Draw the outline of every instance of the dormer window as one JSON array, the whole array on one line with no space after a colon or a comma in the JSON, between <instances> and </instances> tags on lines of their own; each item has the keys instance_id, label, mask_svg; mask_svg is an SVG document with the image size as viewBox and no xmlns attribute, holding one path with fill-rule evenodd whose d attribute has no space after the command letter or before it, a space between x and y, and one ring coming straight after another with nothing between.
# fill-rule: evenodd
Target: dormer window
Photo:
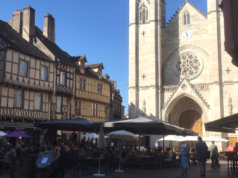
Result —
<instances>
[{"instance_id":1,"label":"dormer window","mask_svg":"<svg viewBox=\"0 0 238 178\"><path fill-rule=\"evenodd\" d=\"M149 16L148 7L144 4L143 3L140 7L140 15L139 13L140 19L140 23L145 23L149 21Z\"/></svg>"},{"instance_id":2,"label":"dormer window","mask_svg":"<svg viewBox=\"0 0 238 178\"><path fill-rule=\"evenodd\" d=\"M84 61L82 61L80 67L80 68L84 70L85 69L85 65Z\"/></svg>"},{"instance_id":3,"label":"dormer window","mask_svg":"<svg viewBox=\"0 0 238 178\"><path fill-rule=\"evenodd\" d=\"M102 69L100 67L98 70L98 77L101 78L102 76Z\"/></svg>"},{"instance_id":4,"label":"dormer window","mask_svg":"<svg viewBox=\"0 0 238 178\"><path fill-rule=\"evenodd\" d=\"M186 11L184 14L184 25L190 24L190 16L189 12Z\"/></svg>"}]
</instances>

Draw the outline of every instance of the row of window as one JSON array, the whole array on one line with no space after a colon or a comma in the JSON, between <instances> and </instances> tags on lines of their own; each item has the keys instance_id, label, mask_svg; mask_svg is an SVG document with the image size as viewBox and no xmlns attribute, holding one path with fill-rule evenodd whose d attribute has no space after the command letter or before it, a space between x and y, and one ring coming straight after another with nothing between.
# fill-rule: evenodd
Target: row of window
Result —
<instances>
[{"instance_id":1,"label":"row of window","mask_svg":"<svg viewBox=\"0 0 238 178\"><path fill-rule=\"evenodd\" d=\"M75 115L81 115L81 101L75 101ZM98 105L96 103L92 103L92 115L93 117L97 117L98 114L98 110L97 112L98 108Z\"/></svg>"},{"instance_id":2,"label":"row of window","mask_svg":"<svg viewBox=\"0 0 238 178\"><path fill-rule=\"evenodd\" d=\"M28 62L24 61L20 61L19 75L23 77L28 77ZM42 66L41 67L41 80L46 81L48 80L48 67Z\"/></svg>"},{"instance_id":3,"label":"row of window","mask_svg":"<svg viewBox=\"0 0 238 178\"><path fill-rule=\"evenodd\" d=\"M14 103L14 107L18 108L22 108L23 106L23 91L21 90L15 90ZM34 108L34 110L39 110L39 112L42 108L42 94L40 93L35 93Z\"/></svg>"},{"instance_id":4,"label":"row of window","mask_svg":"<svg viewBox=\"0 0 238 178\"><path fill-rule=\"evenodd\" d=\"M79 85L79 89L85 91L86 89L86 79L84 79L80 78ZM102 84L99 84L98 82L97 88L97 92L98 94L102 94Z\"/></svg>"},{"instance_id":5,"label":"row of window","mask_svg":"<svg viewBox=\"0 0 238 178\"><path fill-rule=\"evenodd\" d=\"M22 108L23 106L23 91L21 90L15 90L14 105L14 107L18 108ZM35 93L34 108L34 110L39 110L39 112L42 108L42 94L40 93ZM57 96L56 101L56 112L58 113L62 113L62 99L64 99L60 96ZM77 115L81 115L81 101L75 101L75 114ZM96 103L92 103L92 116L97 117L97 115L98 105Z\"/></svg>"},{"instance_id":6,"label":"row of window","mask_svg":"<svg viewBox=\"0 0 238 178\"><path fill-rule=\"evenodd\" d=\"M24 61L20 61L20 64L19 75L24 77L28 77L28 62ZM41 80L46 81L48 80L48 68L44 66L42 66L41 69ZM60 73L60 84L62 85L66 85L66 72L62 71ZM81 78L80 78L79 86L80 90L84 90L85 92L86 86L86 80ZM98 94L102 94L102 84L98 84L97 92Z\"/></svg>"}]
</instances>

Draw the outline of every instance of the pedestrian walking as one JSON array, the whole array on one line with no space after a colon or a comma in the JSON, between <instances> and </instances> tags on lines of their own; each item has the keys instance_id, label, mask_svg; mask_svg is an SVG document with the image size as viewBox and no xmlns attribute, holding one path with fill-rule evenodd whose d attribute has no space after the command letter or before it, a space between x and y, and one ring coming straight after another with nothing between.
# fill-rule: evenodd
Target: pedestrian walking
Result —
<instances>
[{"instance_id":1,"label":"pedestrian walking","mask_svg":"<svg viewBox=\"0 0 238 178\"><path fill-rule=\"evenodd\" d=\"M212 162L212 166L210 167L215 168L215 164L217 157L218 153L218 149L217 146L216 146L214 141L211 142L213 143L209 146L210 154Z\"/></svg>"},{"instance_id":2,"label":"pedestrian walking","mask_svg":"<svg viewBox=\"0 0 238 178\"><path fill-rule=\"evenodd\" d=\"M180 155L181 153L181 163L180 167L182 168L182 177L184 174L187 175L187 170L189 167L189 161L188 156L189 158L189 153L187 148L187 144L183 144L182 146L181 144L181 150Z\"/></svg>"},{"instance_id":3,"label":"pedestrian walking","mask_svg":"<svg viewBox=\"0 0 238 178\"><path fill-rule=\"evenodd\" d=\"M198 163L199 161L200 173L201 177L204 177L206 174L206 166L207 156L207 152L208 148L205 142L202 141L202 137L199 136L198 139L199 142L196 145L197 155Z\"/></svg>"}]
</instances>

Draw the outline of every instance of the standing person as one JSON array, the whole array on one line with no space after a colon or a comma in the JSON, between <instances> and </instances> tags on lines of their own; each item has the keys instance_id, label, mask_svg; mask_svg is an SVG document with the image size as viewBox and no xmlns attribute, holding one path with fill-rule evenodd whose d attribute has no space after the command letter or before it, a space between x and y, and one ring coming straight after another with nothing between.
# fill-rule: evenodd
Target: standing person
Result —
<instances>
[{"instance_id":1,"label":"standing person","mask_svg":"<svg viewBox=\"0 0 238 178\"><path fill-rule=\"evenodd\" d=\"M181 147L181 153L180 151L181 157L181 163L180 167L182 167L182 175L185 175L183 174L187 175L187 170L189 167L189 161L188 156L189 158L189 153L187 148L187 144L182 144Z\"/></svg>"},{"instance_id":2,"label":"standing person","mask_svg":"<svg viewBox=\"0 0 238 178\"><path fill-rule=\"evenodd\" d=\"M234 152L238 152L238 143L236 143L234 148L233 149Z\"/></svg>"},{"instance_id":3,"label":"standing person","mask_svg":"<svg viewBox=\"0 0 238 178\"><path fill-rule=\"evenodd\" d=\"M231 142L227 148L228 153L229 152L233 152L234 150L234 148Z\"/></svg>"},{"instance_id":4,"label":"standing person","mask_svg":"<svg viewBox=\"0 0 238 178\"><path fill-rule=\"evenodd\" d=\"M217 146L216 146L214 141L211 142L213 143L209 146L210 154L212 162L212 168L215 168L215 162L217 158L218 150Z\"/></svg>"},{"instance_id":5,"label":"standing person","mask_svg":"<svg viewBox=\"0 0 238 178\"><path fill-rule=\"evenodd\" d=\"M202 141L202 137L199 136L198 139L199 142L196 144L197 156L198 161L200 166L200 171L201 177L203 177L206 175L205 171L206 173L206 168L207 154L206 156L208 148L205 142Z\"/></svg>"}]
</instances>

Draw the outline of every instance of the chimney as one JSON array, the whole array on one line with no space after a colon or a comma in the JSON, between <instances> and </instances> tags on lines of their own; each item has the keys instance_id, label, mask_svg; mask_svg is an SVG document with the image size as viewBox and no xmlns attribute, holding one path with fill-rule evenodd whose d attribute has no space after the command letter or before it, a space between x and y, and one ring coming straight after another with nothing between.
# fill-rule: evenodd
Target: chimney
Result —
<instances>
[{"instance_id":1,"label":"chimney","mask_svg":"<svg viewBox=\"0 0 238 178\"><path fill-rule=\"evenodd\" d=\"M22 33L22 15L23 17L21 10L16 10L13 14L13 16L8 22L14 29L18 31L18 33Z\"/></svg>"},{"instance_id":2,"label":"chimney","mask_svg":"<svg viewBox=\"0 0 238 178\"><path fill-rule=\"evenodd\" d=\"M31 43L33 43L33 38L35 35L35 10L28 5L26 5L28 6L23 9L23 24L22 33L22 37Z\"/></svg>"},{"instance_id":3,"label":"chimney","mask_svg":"<svg viewBox=\"0 0 238 178\"><path fill-rule=\"evenodd\" d=\"M115 81L113 81L114 87L114 89L117 89L117 82Z\"/></svg>"},{"instance_id":4,"label":"chimney","mask_svg":"<svg viewBox=\"0 0 238 178\"><path fill-rule=\"evenodd\" d=\"M44 36L48 38L51 41L55 43L55 20L51 14L47 13L45 16L44 23L43 32Z\"/></svg>"}]
</instances>

